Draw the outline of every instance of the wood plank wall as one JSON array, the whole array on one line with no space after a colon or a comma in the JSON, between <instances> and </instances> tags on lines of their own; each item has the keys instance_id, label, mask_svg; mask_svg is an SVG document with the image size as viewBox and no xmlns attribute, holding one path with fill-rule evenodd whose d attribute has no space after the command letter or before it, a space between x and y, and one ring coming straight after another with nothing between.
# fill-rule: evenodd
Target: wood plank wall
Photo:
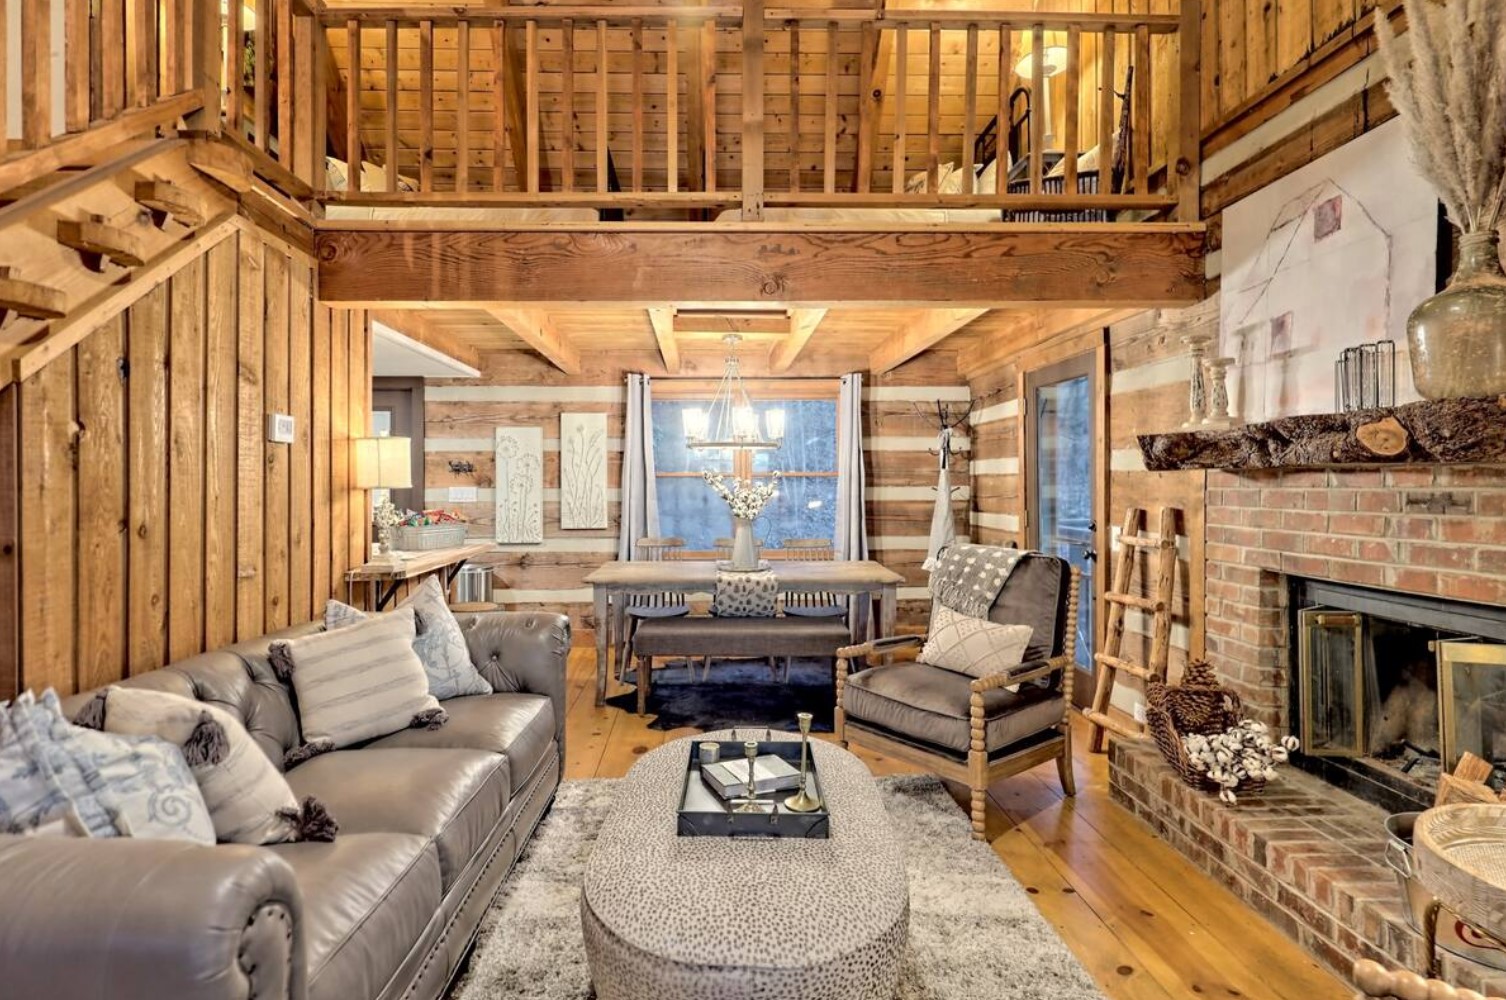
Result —
<instances>
[{"instance_id":1,"label":"wood plank wall","mask_svg":"<svg viewBox=\"0 0 1506 1000\"><path fill-rule=\"evenodd\" d=\"M341 592L345 568L365 558L366 495L349 487L347 438L369 424L369 330L364 312L326 309L315 301L312 260L269 236L237 229L57 359L0 397L0 474L13 461L20 475L19 544L14 556L5 544L7 513L0 500L0 586L11 576L24 596L18 650L0 641L0 698L10 684L65 693L100 686L198 653L321 616L326 598ZM267 443L267 414L292 413L297 424L292 445ZM13 411L25 446L16 460L7 453L7 423ZM7 660L18 653L20 675Z\"/></svg>"},{"instance_id":2,"label":"wood plank wall","mask_svg":"<svg viewBox=\"0 0 1506 1000\"><path fill-rule=\"evenodd\" d=\"M1115 538L1129 506L1146 507L1152 533L1162 506L1175 506L1184 512L1178 535L1180 553L1174 599L1171 674L1177 677L1189 658L1203 650L1203 616L1204 474L1196 472L1154 473L1145 471L1135 441L1135 434L1174 428L1186 417L1190 363L1180 338L1190 332L1215 332L1218 322L1217 297L1188 310L1147 311L1109 327L1107 339L1107 435L1108 494L1105 505L1110 538ZM970 375L970 384L978 406L972 422L974 444L972 521L976 538L984 543L1026 545L1025 504L1020 387L1022 374L1092 350L1105 341L1102 327L1073 329ZM1131 610L1126 619L1125 655L1142 663L1149 652L1151 621L1143 613ZM1137 560L1131 592L1148 594L1155 575L1144 553ZM1116 704L1129 712L1138 696L1131 680L1116 691ZM1109 552L1100 548L1099 573L1110 573ZM1100 634L1105 611L1099 601L1097 625Z\"/></svg>"},{"instance_id":3,"label":"wood plank wall","mask_svg":"<svg viewBox=\"0 0 1506 1000\"><path fill-rule=\"evenodd\" d=\"M491 441L497 426L541 426L545 437L545 543L502 547L486 561L494 567L494 597L508 609L538 609L570 614L580 641L590 641L594 624L585 574L616 556L624 410L623 378L628 371L662 371L657 356L646 353L594 353L583 359L584 370L574 378L563 374L529 351L502 351L483 354L480 380L430 380L426 390L426 481L428 504L458 510L470 520L472 537L494 539L494 458ZM931 422L915 414L912 404L942 398L966 406L967 389L958 376L953 352L931 352L870 384L865 409L866 460L871 497L868 525L873 556L906 576L901 593L901 623L914 626L924 622L926 574L920 568L930 524L937 461L929 452L936 432ZM603 530L562 530L559 525L559 417L562 412L604 412L608 414L609 526ZM802 357L787 375L833 377L866 367L866 356L813 354ZM683 375L700 379L720 374L720 353L694 353L683 356ZM450 486L478 486L480 499L474 504L450 503L447 494ZM751 355L744 360L744 373L751 378L766 373L764 359ZM967 486L967 454L956 458L954 483ZM966 492L956 500L959 532L965 532ZM452 472L450 462L471 462L475 472Z\"/></svg>"}]
</instances>

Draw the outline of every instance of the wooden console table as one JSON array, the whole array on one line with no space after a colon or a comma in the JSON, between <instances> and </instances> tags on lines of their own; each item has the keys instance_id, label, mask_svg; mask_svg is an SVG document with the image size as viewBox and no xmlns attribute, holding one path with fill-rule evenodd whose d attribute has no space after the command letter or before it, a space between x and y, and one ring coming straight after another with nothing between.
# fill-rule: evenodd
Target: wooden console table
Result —
<instances>
[{"instance_id":1,"label":"wooden console table","mask_svg":"<svg viewBox=\"0 0 1506 1000\"><path fill-rule=\"evenodd\" d=\"M369 562L348 571L346 577L348 598L352 597L352 588L359 583L367 583L375 588L375 610L382 611L394 599L400 586L405 582L435 573L442 573L446 594L459 571L470 559L494 550L491 542L476 542L455 547L425 551L398 553L401 562Z\"/></svg>"},{"instance_id":2,"label":"wooden console table","mask_svg":"<svg viewBox=\"0 0 1506 1000\"><path fill-rule=\"evenodd\" d=\"M615 561L604 564L584 578L593 589L596 645L596 705L604 704L613 634L622 636L624 599L627 594L665 592L712 595L716 587L717 565L716 561L667 560L663 561ZM879 600L878 635L893 635L897 614L897 592L903 576L875 561L789 561L774 561L771 567L781 591L863 595ZM854 643L867 637L866 602L860 602L858 612L850 623Z\"/></svg>"}]
</instances>

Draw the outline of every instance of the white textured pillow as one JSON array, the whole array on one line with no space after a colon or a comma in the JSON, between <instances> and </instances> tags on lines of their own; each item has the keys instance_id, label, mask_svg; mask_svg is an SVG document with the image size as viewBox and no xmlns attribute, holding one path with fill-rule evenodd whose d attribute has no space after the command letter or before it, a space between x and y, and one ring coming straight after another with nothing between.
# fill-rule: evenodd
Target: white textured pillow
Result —
<instances>
[{"instance_id":1,"label":"white textured pillow","mask_svg":"<svg viewBox=\"0 0 1506 1000\"><path fill-rule=\"evenodd\" d=\"M272 644L269 653L276 670L293 684L305 746L316 752L353 745L414 726L438 727L448 716L430 693L424 666L412 648L416 632L414 609L406 608L336 630Z\"/></svg>"},{"instance_id":2,"label":"white textured pillow","mask_svg":"<svg viewBox=\"0 0 1506 1000\"><path fill-rule=\"evenodd\" d=\"M286 779L260 749L237 717L219 707L169 692L114 686L102 689L80 715L80 721L110 733L140 736L155 736L181 748L213 821L215 839L220 842L260 845L307 839L332 840L335 828L321 806L311 800L302 809Z\"/></svg>"},{"instance_id":3,"label":"white textured pillow","mask_svg":"<svg viewBox=\"0 0 1506 1000\"><path fill-rule=\"evenodd\" d=\"M1032 627L1027 625L1004 625L964 615L937 602L933 612L930 632L919 658L923 663L979 678L1007 672L1020 665L1033 633Z\"/></svg>"},{"instance_id":4,"label":"white textured pillow","mask_svg":"<svg viewBox=\"0 0 1506 1000\"><path fill-rule=\"evenodd\" d=\"M434 574L425 579L412 595L399 604L397 608L412 608L416 615L417 634L413 649L423 664L428 678L430 693L442 701L457 697L492 694L493 689L472 663L470 652L462 629L447 603L444 589ZM326 605L325 628L332 631L375 617L342 602L331 600Z\"/></svg>"}]
</instances>

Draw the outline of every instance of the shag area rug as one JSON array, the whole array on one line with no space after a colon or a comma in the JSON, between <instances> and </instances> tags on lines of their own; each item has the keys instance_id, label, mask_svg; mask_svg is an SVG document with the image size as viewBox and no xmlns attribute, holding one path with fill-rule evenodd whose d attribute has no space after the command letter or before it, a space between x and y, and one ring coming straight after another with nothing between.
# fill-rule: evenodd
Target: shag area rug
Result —
<instances>
[{"instance_id":1,"label":"shag area rug","mask_svg":"<svg viewBox=\"0 0 1506 1000\"><path fill-rule=\"evenodd\" d=\"M818 732L832 732L835 695L833 663L829 660L798 659L793 663L788 683L783 678L782 662L777 679L763 660L714 660L709 678L701 681L702 669L697 663L695 681L690 680L688 669L677 662L655 670L646 713L654 718L648 728L664 731L690 727L706 731L739 728L769 728L779 731L797 731L796 714L807 711L813 714L813 729ZM636 713L636 692L631 689L608 700L609 705ZM634 681L631 670L626 680Z\"/></svg>"},{"instance_id":2,"label":"shag area rug","mask_svg":"<svg viewBox=\"0 0 1506 1000\"><path fill-rule=\"evenodd\" d=\"M911 908L908 948L896 1000L1103 1000L1092 979L1037 910L1022 887L987 845L970 839L970 823L937 779L923 775L879 778L882 798L905 846ZM554 805L484 921L474 953L452 995L453 1000L587 1000L593 999L580 925L580 882L594 841L610 809L617 781L592 780L563 782Z\"/></svg>"}]
</instances>

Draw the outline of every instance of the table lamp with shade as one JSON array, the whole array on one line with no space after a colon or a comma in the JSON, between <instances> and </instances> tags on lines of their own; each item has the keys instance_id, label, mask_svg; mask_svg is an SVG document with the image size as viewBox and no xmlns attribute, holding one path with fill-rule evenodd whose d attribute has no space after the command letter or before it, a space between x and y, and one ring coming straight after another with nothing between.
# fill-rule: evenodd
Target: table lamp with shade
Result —
<instances>
[{"instance_id":1,"label":"table lamp with shade","mask_svg":"<svg viewBox=\"0 0 1506 1000\"><path fill-rule=\"evenodd\" d=\"M379 490L407 489L412 487L411 455L411 439L406 437L370 437L354 439L354 484L358 489ZM379 531L373 561L398 561L392 549L391 533L398 520L398 511L391 501L390 494L384 493L373 509L373 521Z\"/></svg>"}]
</instances>

